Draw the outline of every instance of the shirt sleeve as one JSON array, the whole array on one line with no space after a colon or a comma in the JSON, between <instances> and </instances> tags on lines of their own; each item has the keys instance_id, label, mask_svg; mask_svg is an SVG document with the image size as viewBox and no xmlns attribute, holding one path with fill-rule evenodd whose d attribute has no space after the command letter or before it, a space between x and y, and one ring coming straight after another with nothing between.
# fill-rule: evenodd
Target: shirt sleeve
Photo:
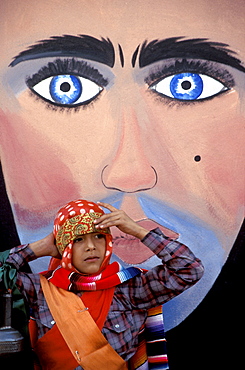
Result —
<instances>
[{"instance_id":1,"label":"shirt sleeve","mask_svg":"<svg viewBox=\"0 0 245 370\"><path fill-rule=\"evenodd\" d=\"M40 279L39 274L26 273L20 271L21 267L26 263L36 259L37 258L33 251L28 247L28 244L22 245L18 247L12 248L10 251L9 257L7 258L6 263L8 263L15 267L17 271L17 277L16 284L21 293L23 294L27 301L31 306L36 303L37 299L37 295L40 289Z\"/></svg>"},{"instance_id":2,"label":"shirt sleeve","mask_svg":"<svg viewBox=\"0 0 245 370\"><path fill-rule=\"evenodd\" d=\"M121 285L121 295L120 299L126 299L129 297L130 304L136 309L148 309L165 303L193 285L203 276L204 268L201 262L190 250L187 246L177 241L166 237L158 228L148 233L141 241L149 248L162 260L162 264L155 267L145 273L132 279Z\"/></svg>"}]
</instances>

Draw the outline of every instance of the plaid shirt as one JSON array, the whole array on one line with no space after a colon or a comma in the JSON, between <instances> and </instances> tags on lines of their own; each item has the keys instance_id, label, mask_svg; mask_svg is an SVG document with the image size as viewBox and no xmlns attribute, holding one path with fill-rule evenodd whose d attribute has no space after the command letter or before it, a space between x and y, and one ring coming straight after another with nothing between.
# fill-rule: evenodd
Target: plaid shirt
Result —
<instances>
[{"instance_id":1,"label":"plaid shirt","mask_svg":"<svg viewBox=\"0 0 245 370\"><path fill-rule=\"evenodd\" d=\"M111 306L103 328L102 332L110 344L126 362L135 352L138 344L138 333L147 316L148 309L165 303L196 283L202 277L204 269L202 263L186 246L163 235L160 229L156 229L149 232L142 241L150 249L162 260L162 264L155 267L143 274L137 276L116 287ZM40 284L40 279L38 274L30 274L22 272L18 272L17 279L17 285L29 304L31 314L36 320L38 327L38 335L40 339L55 323L45 300ZM12 264L19 270L24 263L36 259L35 253L26 245L12 249L7 261Z\"/></svg>"}]
</instances>

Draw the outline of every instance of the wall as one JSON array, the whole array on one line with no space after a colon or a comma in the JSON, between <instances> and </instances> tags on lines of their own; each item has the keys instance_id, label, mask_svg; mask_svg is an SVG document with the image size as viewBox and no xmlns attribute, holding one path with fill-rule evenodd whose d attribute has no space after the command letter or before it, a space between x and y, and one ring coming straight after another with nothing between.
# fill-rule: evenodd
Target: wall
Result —
<instances>
[{"instance_id":1,"label":"wall","mask_svg":"<svg viewBox=\"0 0 245 370\"><path fill-rule=\"evenodd\" d=\"M27 0L2 0L0 6L1 59L0 64L0 156L3 173L2 188L3 205L1 209L4 249L9 245L16 244L19 238L21 243L37 240L52 231L52 223L56 210L69 200L79 198L105 201L123 209L134 219L152 228L159 226L168 235L188 245L205 264L205 275L197 285L165 305L164 310L166 329L170 332L170 349L176 359L175 350L171 346L175 331L199 309L214 287L236 240L241 243L240 229L244 218L244 65L245 54L244 41L244 2L240 0L231 1L170 1L88 1L84 0L31 2ZM147 268L157 265L158 259L135 240L131 240L129 249L122 234L117 235L114 249L114 258L127 266L132 263ZM39 271L47 264L45 260L32 268ZM234 255L229 255L233 266L229 275L234 275Z\"/></svg>"}]
</instances>

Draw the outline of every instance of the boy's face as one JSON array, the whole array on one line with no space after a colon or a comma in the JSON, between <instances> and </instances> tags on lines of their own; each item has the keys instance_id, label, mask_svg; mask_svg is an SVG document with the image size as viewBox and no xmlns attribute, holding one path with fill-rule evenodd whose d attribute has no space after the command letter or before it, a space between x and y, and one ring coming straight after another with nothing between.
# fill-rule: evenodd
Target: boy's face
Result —
<instances>
[{"instance_id":1,"label":"boy's face","mask_svg":"<svg viewBox=\"0 0 245 370\"><path fill-rule=\"evenodd\" d=\"M74 267L80 272L84 274L93 274L98 272L103 262L105 256L106 246L106 240L105 235L98 233L91 233L80 236L74 242L72 252L72 262Z\"/></svg>"}]
</instances>

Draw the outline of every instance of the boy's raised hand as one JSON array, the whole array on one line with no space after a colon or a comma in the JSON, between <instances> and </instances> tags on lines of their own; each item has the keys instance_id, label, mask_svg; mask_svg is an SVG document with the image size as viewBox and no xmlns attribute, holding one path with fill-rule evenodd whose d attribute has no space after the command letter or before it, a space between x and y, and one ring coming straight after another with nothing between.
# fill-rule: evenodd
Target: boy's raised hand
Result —
<instances>
[{"instance_id":1,"label":"boy's raised hand","mask_svg":"<svg viewBox=\"0 0 245 370\"><path fill-rule=\"evenodd\" d=\"M34 252L37 257L47 256L51 256L57 258L61 258L57 248L56 249L55 241L53 233L51 233L44 238L40 240L29 244L29 248Z\"/></svg>"},{"instance_id":2,"label":"boy's raised hand","mask_svg":"<svg viewBox=\"0 0 245 370\"><path fill-rule=\"evenodd\" d=\"M129 217L123 210L119 210L108 203L98 202L98 205L109 210L111 212L109 213L104 215L94 221L95 225L98 230L101 229L109 227L115 226L121 231L128 234L136 237L140 239L142 239L147 235L149 231L146 229L142 227Z\"/></svg>"}]
</instances>

